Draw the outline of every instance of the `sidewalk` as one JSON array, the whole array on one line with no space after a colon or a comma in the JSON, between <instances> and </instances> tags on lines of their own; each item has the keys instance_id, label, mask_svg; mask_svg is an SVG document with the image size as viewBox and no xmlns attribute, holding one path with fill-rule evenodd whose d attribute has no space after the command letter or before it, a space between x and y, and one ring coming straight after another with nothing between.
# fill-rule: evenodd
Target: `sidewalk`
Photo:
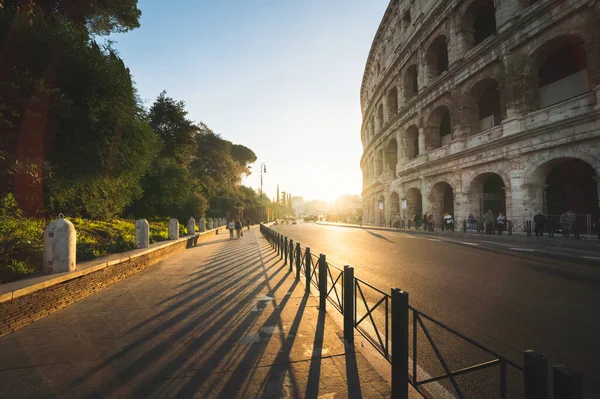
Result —
<instances>
[{"instance_id":1,"label":"sidewalk","mask_svg":"<svg viewBox=\"0 0 600 399\"><path fill-rule=\"evenodd\" d=\"M304 286L295 280L259 232L258 228L254 228L241 239L232 241L221 235L176 255L7 336L0 338L0 398L50 397L147 398L382 398L390 396L390 387L358 351L345 345L341 338L341 330L328 314L318 313L318 299L305 293Z\"/></svg>"},{"instance_id":2,"label":"sidewalk","mask_svg":"<svg viewBox=\"0 0 600 399\"><path fill-rule=\"evenodd\" d=\"M432 232L412 229L401 229L386 227L381 227L366 225L361 226L353 224L326 222L316 222L316 224L344 227L407 233L412 234L458 238L467 238L476 240L493 241L498 241L516 244L534 244L540 246L558 247L574 249L589 250L600 250L600 240L595 237L588 236L583 239L576 240L572 237L567 238L557 234L552 238L548 237L547 233L544 237L529 237L522 233L514 234L509 236L506 231L502 236L464 232L460 231L450 232L443 232L438 229Z\"/></svg>"}]
</instances>

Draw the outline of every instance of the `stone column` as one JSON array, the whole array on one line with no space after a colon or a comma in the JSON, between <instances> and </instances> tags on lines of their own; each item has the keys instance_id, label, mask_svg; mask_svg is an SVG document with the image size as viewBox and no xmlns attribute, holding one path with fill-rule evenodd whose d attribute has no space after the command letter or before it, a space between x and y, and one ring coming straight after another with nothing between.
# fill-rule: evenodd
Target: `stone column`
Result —
<instances>
[{"instance_id":1,"label":"stone column","mask_svg":"<svg viewBox=\"0 0 600 399\"><path fill-rule=\"evenodd\" d=\"M214 222L212 218L209 218L208 221L208 230L212 230L214 226Z\"/></svg>"},{"instance_id":2,"label":"stone column","mask_svg":"<svg viewBox=\"0 0 600 399\"><path fill-rule=\"evenodd\" d=\"M169 240L175 240L179 239L179 223L177 219L176 218L172 218L169 222L168 233Z\"/></svg>"},{"instance_id":3,"label":"stone column","mask_svg":"<svg viewBox=\"0 0 600 399\"><path fill-rule=\"evenodd\" d=\"M45 273L56 273L71 272L76 270L76 232L72 223L64 218L61 214L59 219L52 221L47 227L44 233L43 240L43 263L42 268Z\"/></svg>"},{"instance_id":4,"label":"stone column","mask_svg":"<svg viewBox=\"0 0 600 399\"><path fill-rule=\"evenodd\" d=\"M135 239L136 249L147 248L149 245L149 225L146 219L140 219L136 220Z\"/></svg>"},{"instance_id":5,"label":"stone column","mask_svg":"<svg viewBox=\"0 0 600 399\"><path fill-rule=\"evenodd\" d=\"M187 226L187 231L188 235L195 235L195 226L196 228L195 219L192 217L189 218Z\"/></svg>"},{"instance_id":6,"label":"stone column","mask_svg":"<svg viewBox=\"0 0 600 399\"><path fill-rule=\"evenodd\" d=\"M546 214L547 210L544 205L544 198L546 185L534 184L530 184L526 186L521 186L522 204L516 210L513 206L513 211L515 219L528 218L533 216L538 212ZM517 212L521 211L521 215Z\"/></svg>"},{"instance_id":7,"label":"stone column","mask_svg":"<svg viewBox=\"0 0 600 399\"><path fill-rule=\"evenodd\" d=\"M511 26L513 21L522 13L524 7L521 0L494 0L495 7L496 11L496 26L498 32L502 32L507 29Z\"/></svg>"},{"instance_id":8,"label":"stone column","mask_svg":"<svg viewBox=\"0 0 600 399\"><path fill-rule=\"evenodd\" d=\"M595 38L586 38L586 42L582 46L586 53L587 70L590 87L591 90L595 92L596 96L596 103L595 110L600 110L600 41ZM600 15L600 10L596 14Z\"/></svg>"},{"instance_id":9,"label":"stone column","mask_svg":"<svg viewBox=\"0 0 600 399\"><path fill-rule=\"evenodd\" d=\"M427 148L426 133L424 128L420 126L419 131L418 138L419 152L419 156L424 154L426 153L428 149Z\"/></svg>"},{"instance_id":10,"label":"stone column","mask_svg":"<svg viewBox=\"0 0 600 399\"><path fill-rule=\"evenodd\" d=\"M203 216L200 220L199 225L199 231L201 232L205 232L206 230L206 222L204 217Z\"/></svg>"},{"instance_id":11,"label":"stone column","mask_svg":"<svg viewBox=\"0 0 600 399\"><path fill-rule=\"evenodd\" d=\"M600 176L597 176L596 178L597 188L598 206L600 209ZM599 229L600 227L600 226L598 227Z\"/></svg>"},{"instance_id":12,"label":"stone column","mask_svg":"<svg viewBox=\"0 0 600 399\"><path fill-rule=\"evenodd\" d=\"M513 52L503 59L505 71L505 77L503 87L501 91L501 102L505 105L506 115L503 121L503 134L508 135L518 133L524 129L523 116L532 106L529 94L536 83L525 74L525 69L528 57L524 54Z\"/></svg>"}]
</instances>

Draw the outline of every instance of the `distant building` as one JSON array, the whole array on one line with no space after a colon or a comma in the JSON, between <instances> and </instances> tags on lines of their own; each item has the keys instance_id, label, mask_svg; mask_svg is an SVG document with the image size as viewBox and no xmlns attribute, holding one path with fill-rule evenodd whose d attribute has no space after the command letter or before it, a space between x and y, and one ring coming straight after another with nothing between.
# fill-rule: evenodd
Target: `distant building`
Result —
<instances>
[{"instance_id":1,"label":"distant building","mask_svg":"<svg viewBox=\"0 0 600 399\"><path fill-rule=\"evenodd\" d=\"M537 212L557 216L569 209L579 214L598 216L600 181L600 2L583 0L552 1L548 0L460 0L452 1L426 0L391 0L376 34L365 67L361 90L362 130L363 209L365 223L391 219L400 212L407 218L430 210L438 223L443 212L450 212L459 220L472 213L478 216L490 209L496 214L501 211L514 221L529 219Z\"/></svg>"},{"instance_id":2,"label":"distant building","mask_svg":"<svg viewBox=\"0 0 600 399\"><path fill-rule=\"evenodd\" d=\"M303 197L299 196L295 196L293 197L292 198L292 207L294 211L297 216L305 213L305 203Z\"/></svg>"}]
</instances>

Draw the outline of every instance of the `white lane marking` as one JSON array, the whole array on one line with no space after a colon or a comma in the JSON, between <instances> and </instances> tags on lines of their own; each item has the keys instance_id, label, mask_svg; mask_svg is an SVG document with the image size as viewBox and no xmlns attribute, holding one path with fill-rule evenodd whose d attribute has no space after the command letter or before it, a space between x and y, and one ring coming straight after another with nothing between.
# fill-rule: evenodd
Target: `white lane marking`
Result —
<instances>
[{"instance_id":1,"label":"white lane marking","mask_svg":"<svg viewBox=\"0 0 600 399\"><path fill-rule=\"evenodd\" d=\"M600 257L594 257L586 256L582 256L583 259L598 260L600 260Z\"/></svg>"},{"instance_id":2,"label":"white lane marking","mask_svg":"<svg viewBox=\"0 0 600 399\"><path fill-rule=\"evenodd\" d=\"M432 238L428 238L426 237L427 240L440 242L442 240Z\"/></svg>"},{"instance_id":3,"label":"white lane marking","mask_svg":"<svg viewBox=\"0 0 600 399\"><path fill-rule=\"evenodd\" d=\"M463 244L474 246L479 246L480 244L468 242L463 242Z\"/></svg>"},{"instance_id":4,"label":"white lane marking","mask_svg":"<svg viewBox=\"0 0 600 399\"><path fill-rule=\"evenodd\" d=\"M512 247L508 249L512 250L528 252L535 252L535 250L534 249L520 248Z\"/></svg>"},{"instance_id":5,"label":"white lane marking","mask_svg":"<svg viewBox=\"0 0 600 399\"><path fill-rule=\"evenodd\" d=\"M455 396L450 393L443 385L436 381L429 384L427 384L427 392L431 394L432 397L448 399L455 399ZM417 365L417 374L420 380L425 380L433 377L427 373L424 369ZM409 356L409 370L412 370L413 366L413 360Z\"/></svg>"}]
</instances>

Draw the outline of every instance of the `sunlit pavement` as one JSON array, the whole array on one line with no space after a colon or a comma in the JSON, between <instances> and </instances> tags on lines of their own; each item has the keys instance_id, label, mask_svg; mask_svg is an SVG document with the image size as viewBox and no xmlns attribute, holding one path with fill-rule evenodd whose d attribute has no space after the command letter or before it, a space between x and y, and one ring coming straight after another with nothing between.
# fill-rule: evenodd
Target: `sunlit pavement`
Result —
<instances>
[{"instance_id":1,"label":"sunlit pavement","mask_svg":"<svg viewBox=\"0 0 600 399\"><path fill-rule=\"evenodd\" d=\"M515 361L522 363L521 350L534 349L547 356L550 364L565 364L583 373L585 389L589 397L600 397L600 319L597 314L600 301L600 255L596 252L587 253L582 251L491 241L456 239L450 235L440 237L365 229L320 225L313 223L300 223L296 225L273 226L276 230L305 246L310 246L313 253L325 253L329 262L341 266L346 264L354 266L356 276L387 292L392 287L398 287L408 292L413 306ZM470 364L463 347L453 342L445 348L448 359L454 359L463 367ZM425 360L424 368L432 375L440 371L439 362ZM429 365L437 370L427 370ZM442 345L446 337L440 337Z\"/></svg>"},{"instance_id":2,"label":"sunlit pavement","mask_svg":"<svg viewBox=\"0 0 600 399\"><path fill-rule=\"evenodd\" d=\"M340 329L330 318L317 310L317 299L305 293L304 286L295 280L255 227L241 239L231 241L222 235L164 261L5 337L0 338L0 398L50 397L135 397L139 398L196 397L246 398L315 397L334 398L354 397L375 398L389 397L390 388L354 348L345 346L339 336Z\"/></svg>"}]
</instances>

